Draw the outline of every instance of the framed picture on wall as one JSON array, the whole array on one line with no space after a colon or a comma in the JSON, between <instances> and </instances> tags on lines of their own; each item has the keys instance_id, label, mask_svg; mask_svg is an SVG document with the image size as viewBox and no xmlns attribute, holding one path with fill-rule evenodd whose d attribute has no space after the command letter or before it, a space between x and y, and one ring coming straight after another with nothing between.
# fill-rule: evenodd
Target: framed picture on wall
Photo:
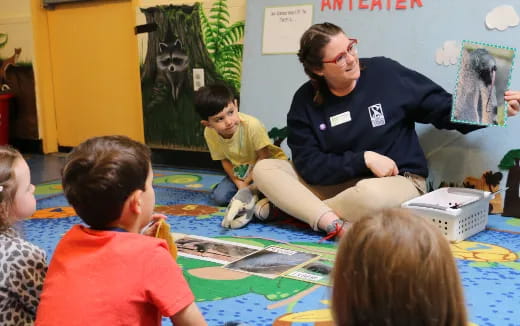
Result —
<instances>
[{"instance_id":1,"label":"framed picture on wall","mask_svg":"<svg viewBox=\"0 0 520 326\"><path fill-rule=\"evenodd\" d=\"M516 49L502 46L469 41L463 41L459 61L459 67L451 117L452 121L486 126L491 125L505 126L507 118L507 104L504 100L504 93L509 86Z\"/></svg>"}]
</instances>

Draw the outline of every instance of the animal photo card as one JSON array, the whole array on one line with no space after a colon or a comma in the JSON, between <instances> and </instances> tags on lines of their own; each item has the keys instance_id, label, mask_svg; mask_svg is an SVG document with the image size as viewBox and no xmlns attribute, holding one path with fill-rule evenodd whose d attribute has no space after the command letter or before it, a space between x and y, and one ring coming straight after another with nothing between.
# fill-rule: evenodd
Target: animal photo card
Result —
<instances>
[{"instance_id":1,"label":"animal photo card","mask_svg":"<svg viewBox=\"0 0 520 326\"><path fill-rule=\"evenodd\" d=\"M273 279L296 268L313 260L317 259L319 255L276 246L269 246L259 251L222 267L240 272L244 272L267 278Z\"/></svg>"},{"instance_id":2,"label":"animal photo card","mask_svg":"<svg viewBox=\"0 0 520 326\"><path fill-rule=\"evenodd\" d=\"M181 237L175 236L176 244L179 256L183 256L200 260L209 261L221 264L226 264L261 250L263 248L229 241L193 235L185 235Z\"/></svg>"},{"instance_id":3,"label":"animal photo card","mask_svg":"<svg viewBox=\"0 0 520 326\"><path fill-rule=\"evenodd\" d=\"M284 275L284 277L308 282L326 286L331 286L330 278L334 262L335 261L320 258L320 259L315 260L308 263L295 270L292 271Z\"/></svg>"},{"instance_id":4,"label":"animal photo card","mask_svg":"<svg viewBox=\"0 0 520 326\"><path fill-rule=\"evenodd\" d=\"M451 117L451 121L456 122L488 126L492 125L505 126L507 118L507 104L504 100L504 92L508 90L516 49L502 46L469 41L463 41L459 62L459 67Z\"/></svg>"}]
</instances>

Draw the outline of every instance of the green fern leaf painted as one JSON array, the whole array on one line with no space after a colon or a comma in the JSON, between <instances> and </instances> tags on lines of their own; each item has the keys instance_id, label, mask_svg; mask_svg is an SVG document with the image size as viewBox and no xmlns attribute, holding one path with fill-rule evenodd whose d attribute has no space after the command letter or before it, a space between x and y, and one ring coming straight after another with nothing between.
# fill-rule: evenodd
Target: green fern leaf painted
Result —
<instances>
[{"instance_id":1,"label":"green fern leaf painted","mask_svg":"<svg viewBox=\"0 0 520 326\"><path fill-rule=\"evenodd\" d=\"M228 82L235 87L237 91L240 89L241 65L243 54L243 45L238 43L243 39L245 30L245 21L238 21L229 26L229 20L230 16L227 4L227 0L216 0L213 4L209 11L209 15L204 14L202 8L200 11L201 24L203 39L210 57L214 63L218 73Z\"/></svg>"}]
</instances>

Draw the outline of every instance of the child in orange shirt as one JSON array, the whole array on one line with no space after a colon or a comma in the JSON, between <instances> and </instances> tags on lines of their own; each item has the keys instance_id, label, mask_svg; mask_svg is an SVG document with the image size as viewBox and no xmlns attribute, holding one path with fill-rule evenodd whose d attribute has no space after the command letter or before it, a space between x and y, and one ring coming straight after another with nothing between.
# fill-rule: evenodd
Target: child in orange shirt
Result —
<instances>
[{"instance_id":1,"label":"child in orange shirt","mask_svg":"<svg viewBox=\"0 0 520 326\"><path fill-rule=\"evenodd\" d=\"M146 146L123 136L107 136L89 139L81 144L70 153L64 166L62 183L65 195L80 217L88 226L76 225L64 235L57 247L50 264L37 314L36 325L161 325L161 316L168 316L175 325L207 325L194 301L194 297L179 267L170 255L165 241L138 233L151 221L155 202L155 195L152 186L153 175L151 166L150 151Z\"/></svg>"}]
</instances>

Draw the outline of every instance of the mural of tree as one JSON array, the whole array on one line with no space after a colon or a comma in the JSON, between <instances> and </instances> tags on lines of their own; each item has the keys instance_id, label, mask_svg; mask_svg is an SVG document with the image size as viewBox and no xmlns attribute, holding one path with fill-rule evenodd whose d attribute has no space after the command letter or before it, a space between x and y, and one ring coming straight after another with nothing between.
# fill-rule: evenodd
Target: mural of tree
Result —
<instances>
[{"instance_id":1,"label":"mural of tree","mask_svg":"<svg viewBox=\"0 0 520 326\"><path fill-rule=\"evenodd\" d=\"M203 10L199 10L203 34L203 38L210 56L216 67L218 73L230 84L235 88L238 93L240 89L241 69L241 65L243 53L243 45L237 43L244 37L245 21L240 21L229 26L229 14L227 4L227 0L218 0L213 3L209 18L205 15Z\"/></svg>"},{"instance_id":2,"label":"mural of tree","mask_svg":"<svg viewBox=\"0 0 520 326\"><path fill-rule=\"evenodd\" d=\"M513 150L509 150L499 163L499 168L505 170L509 170L506 185L508 188L505 195L504 209L502 214L503 216L520 217L520 195L519 191L520 183L520 149Z\"/></svg>"},{"instance_id":3,"label":"mural of tree","mask_svg":"<svg viewBox=\"0 0 520 326\"><path fill-rule=\"evenodd\" d=\"M143 112L146 143L153 148L161 148L191 150L206 150L200 118L194 110L193 93L193 68L204 68L205 83L209 84L222 79L218 72L205 46L202 35L200 17L201 5L197 3L191 6L187 5L171 5L157 6L141 9L146 19L147 24L157 24L157 30L148 34L147 52L141 70L141 83L143 102Z\"/></svg>"}]
</instances>

